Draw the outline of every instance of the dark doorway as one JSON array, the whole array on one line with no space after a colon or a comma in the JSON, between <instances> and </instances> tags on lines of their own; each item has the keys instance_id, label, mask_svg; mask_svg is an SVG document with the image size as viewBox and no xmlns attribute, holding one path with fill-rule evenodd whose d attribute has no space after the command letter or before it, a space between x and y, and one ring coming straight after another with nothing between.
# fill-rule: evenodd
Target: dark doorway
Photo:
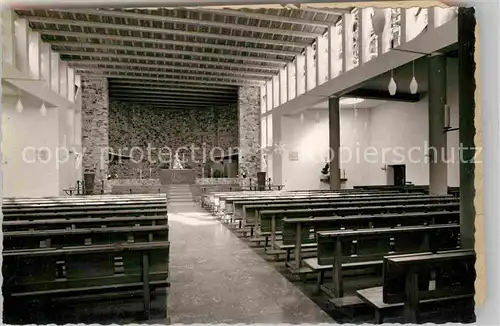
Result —
<instances>
[{"instance_id":1,"label":"dark doorway","mask_svg":"<svg viewBox=\"0 0 500 326\"><path fill-rule=\"evenodd\" d=\"M399 186L404 186L406 183L406 169L405 165L392 165L394 185Z\"/></svg>"}]
</instances>

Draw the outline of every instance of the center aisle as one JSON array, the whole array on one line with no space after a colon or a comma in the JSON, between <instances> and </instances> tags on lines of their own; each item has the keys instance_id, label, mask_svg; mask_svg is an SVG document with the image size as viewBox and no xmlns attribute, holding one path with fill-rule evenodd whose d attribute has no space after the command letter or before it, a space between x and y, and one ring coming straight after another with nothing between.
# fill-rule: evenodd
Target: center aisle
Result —
<instances>
[{"instance_id":1,"label":"center aisle","mask_svg":"<svg viewBox=\"0 0 500 326\"><path fill-rule=\"evenodd\" d=\"M231 323L311 323L334 322L326 313L251 249L211 216L195 204L169 205L169 218L171 247L170 252L170 276L171 286L169 290L168 311L171 323Z\"/></svg>"}]
</instances>

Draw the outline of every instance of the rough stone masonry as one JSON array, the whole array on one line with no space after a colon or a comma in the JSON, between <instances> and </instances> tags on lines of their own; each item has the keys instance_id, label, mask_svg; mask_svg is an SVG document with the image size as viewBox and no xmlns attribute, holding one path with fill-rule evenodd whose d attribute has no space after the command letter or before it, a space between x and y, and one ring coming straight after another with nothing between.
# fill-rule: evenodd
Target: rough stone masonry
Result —
<instances>
[{"instance_id":1,"label":"rough stone masonry","mask_svg":"<svg viewBox=\"0 0 500 326\"><path fill-rule=\"evenodd\" d=\"M83 156L82 165L84 173L95 172L94 185L94 194L101 194L102 182L104 182L104 193L110 193L111 191L109 183L107 179L109 160L108 156L109 136L109 107L108 84L107 78L95 77L82 77L81 81L82 91L82 138Z\"/></svg>"},{"instance_id":2,"label":"rough stone masonry","mask_svg":"<svg viewBox=\"0 0 500 326\"><path fill-rule=\"evenodd\" d=\"M239 174L242 185L248 185L250 179L254 186L255 185L257 173L260 169L261 158L260 157L261 134L260 127L260 87L251 86L239 87L238 101L239 119L239 151L238 155L239 169ZM244 173L246 176L246 180L241 179Z\"/></svg>"}]
</instances>

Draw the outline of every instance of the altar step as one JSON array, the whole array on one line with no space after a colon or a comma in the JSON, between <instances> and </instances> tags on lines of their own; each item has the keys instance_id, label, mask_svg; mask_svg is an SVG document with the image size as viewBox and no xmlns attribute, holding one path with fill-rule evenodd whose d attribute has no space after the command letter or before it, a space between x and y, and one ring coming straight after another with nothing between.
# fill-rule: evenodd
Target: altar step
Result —
<instances>
[{"instance_id":1,"label":"altar step","mask_svg":"<svg viewBox=\"0 0 500 326\"><path fill-rule=\"evenodd\" d=\"M193 202L194 200L190 185L176 184L174 185L169 185L167 189L167 197L169 202L172 203L186 203Z\"/></svg>"}]
</instances>

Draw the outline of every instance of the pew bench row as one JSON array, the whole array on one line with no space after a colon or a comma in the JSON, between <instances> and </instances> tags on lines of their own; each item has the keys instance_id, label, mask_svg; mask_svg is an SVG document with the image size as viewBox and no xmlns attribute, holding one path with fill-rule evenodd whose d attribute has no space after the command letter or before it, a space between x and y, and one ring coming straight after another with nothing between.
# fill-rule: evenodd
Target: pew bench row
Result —
<instances>
[{"instance_id":1,"label":"pew bench row","mask_svg":"<svg viewBox=\"0 0 500 326\"><path fill-rule=\"evenodd\" d=\"M319 196L305 196L283 195L279 197L271 195L246 198L236 197L226 201L227 215L237 222L237 228L246 229L241 234L249 238L250 242L263 244L267 255L286 254L285 262L291 272L299 275L316 274L315 294L323 290L331 296L330 302L335 306L367 304L375 309L376 322L382 321L386 311L404 307L406 320L417 320L417 316L419 304L459 299L471 299L470 286L457 291L452 289L412 296L421 298L408 304L408 293L395 299L380 298L386 289L394 292L397 288L405 293L409 289L394 280L396 268L387 271L388 257L417 257L409 260L427 267L426 271L436 270L426 257L457 256L459 267L464 264L460 247L458 198L450 196L431 196L409 192L404 194L399 193L383 194L323 194ZM374 282L370 287L364 284L352 295L344 296L344 276L369 275ZM460 272L462 282L471 281L472 273ZM326 273L331 273L331 282L324 284ZM445 264L440 271L450 271L450 266ZM416 270L409 266L408 271ZM306 254L311 254L309 258L305 258ZM399 279L407 277L399 275Z\"/></svg>"},{"instance_id":2,"label":"pew bench row","mask_svg":"<svg viewBox=\"0 0 500 326\"><path fill-rule=\"evenodd\" d=\"M123 300L134 300L142 303L141 318L150 319L152 301L158 291L165 291L169 286L169 232L166 201L165 196L91 196L33 199L6 199L3 226L4 243L3 248L3 291L6 310L5 318L12 323L52 323L59 313L59 309L71 311L77 307L94 307L98 302L120 305ZM31 311L20 315L15 311ZM83 308L83 314L90 314ZM166 309L162 314L166 317ZM73 316L78 320L81 316ZM166 307L166 294L164 298Z\"/></svg>"}]
</instances>

